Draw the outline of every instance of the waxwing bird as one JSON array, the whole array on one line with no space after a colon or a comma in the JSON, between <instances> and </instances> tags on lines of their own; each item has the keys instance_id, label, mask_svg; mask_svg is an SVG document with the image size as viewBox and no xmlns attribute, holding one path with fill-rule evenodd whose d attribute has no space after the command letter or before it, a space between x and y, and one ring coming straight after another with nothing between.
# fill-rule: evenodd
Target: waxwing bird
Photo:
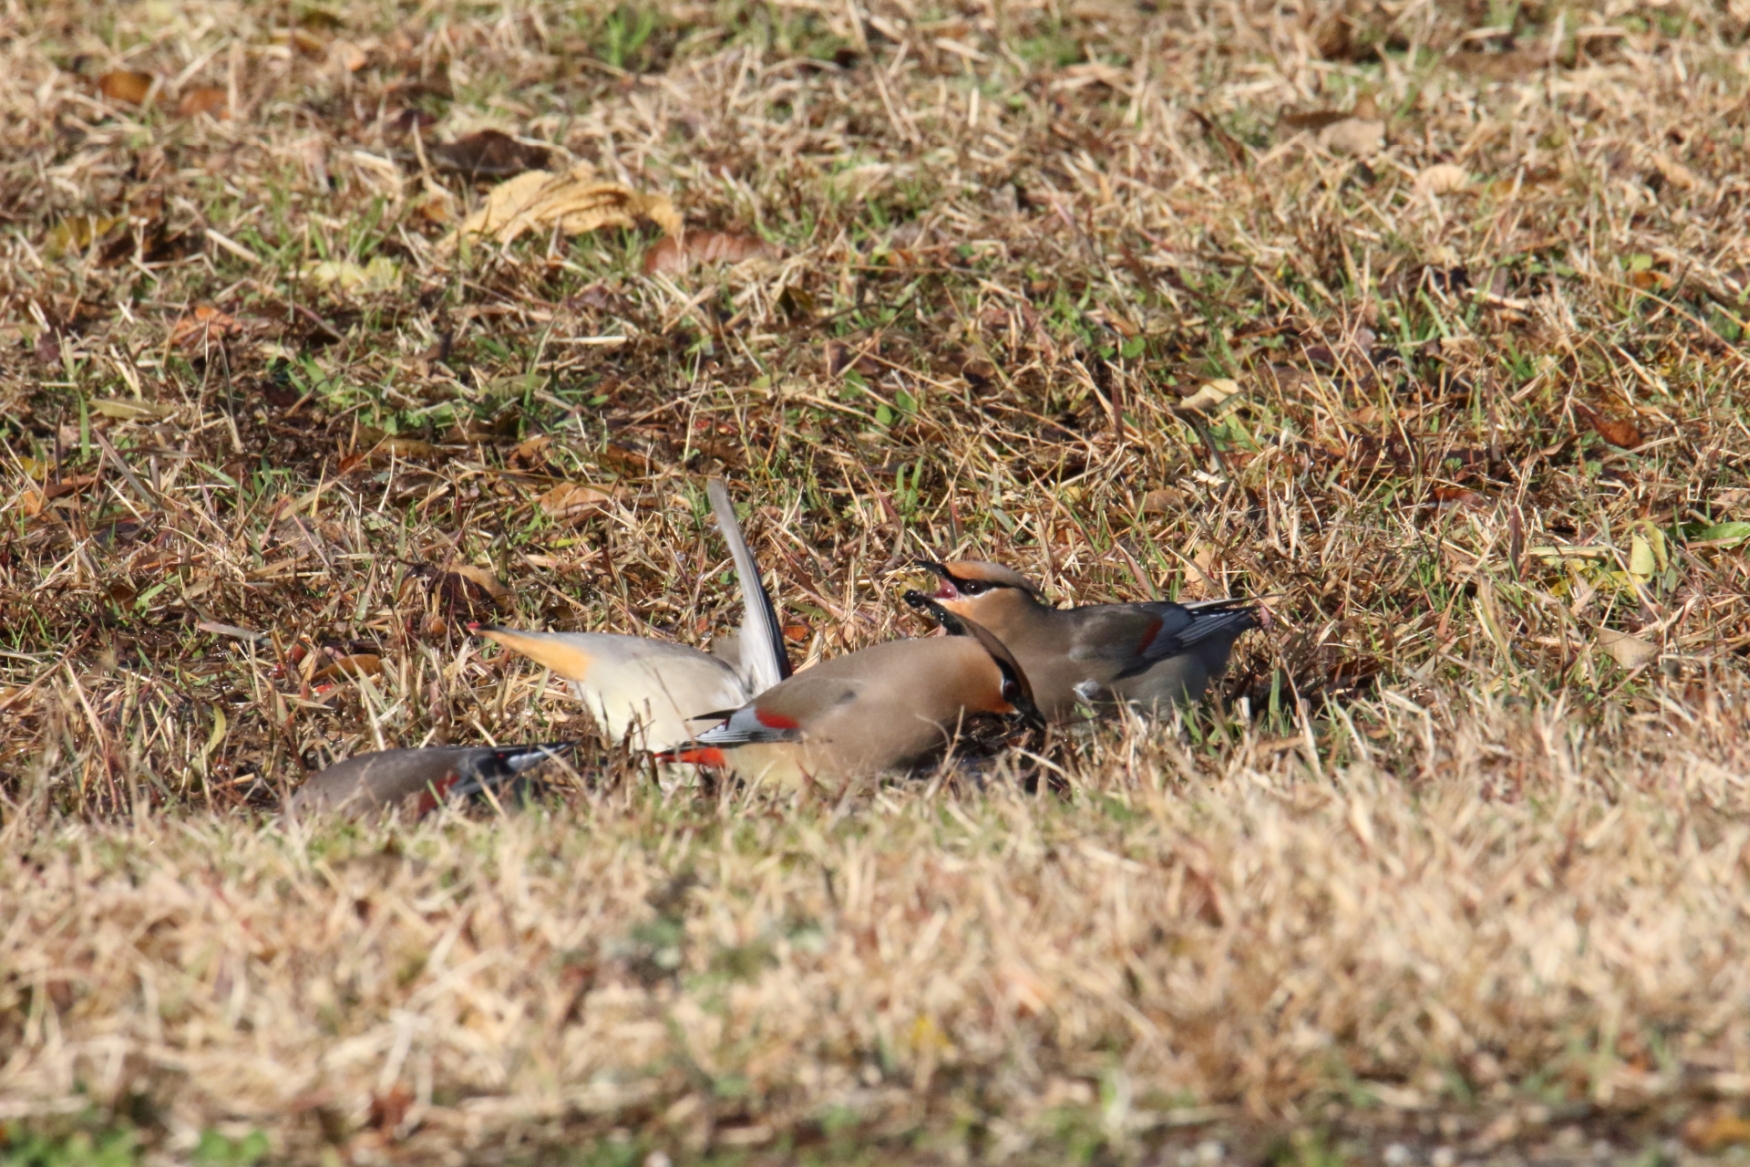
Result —
<instances>
[{"instance_id":1,"label":"waxwing bird","mask_svg":"<svg viewBox=\"0 0 1750 1167\"><path fill-rule=\"evenodd\" d=\"M1241 633L1258 625L1258 609L1247 600L1227 599L1191 604L1152 602L1091 605L1064 609L1052 608L1036 586L1011 568L982 561L962 560L948 562L920 561L918 566L935 574L941 583L935 593L909 592L905 598L914 607L936 606L984 625L1007 645L1028 675L1040 710L1054 722L1072 717L1078 703L1127 701L1148 709L1199 699L1212 679L1224 673L1233 644Z\"/></svg>"},{"instance_id":2,"label":"waxwing bird","mask_svg":"<svg viewBox=\"0 0 1750 1167\"><path fill-rule=\"evenodd\" d=\"M359 817L401 806L420 816L448 798L458 798L487 791L502 792L520 776L572 748L571 742L511 747L435 747L386 750L359 755L329 766L309 779L290 797L287 810L293 815L335 811Z\"/></svg>"},{"instance_id":3,"label":"waxwing bird","mask_svg":"<svg viewBox=\"0 0 1750 1167\"><path fill-rule=\"evenodd\" d=\"M714 478L707 483L707 492L736 568L745 611L740 633L722 657L669 641L618 634L533 632L484 627L478 633L549 668L567 680L611 738L618 740L636 731L641 745L656 752L689 742L695 728L690 722L711 711L737 707L791 675L778 621L723 484Z\"/></svg>"},{"instance_id":4,"label":"waxwing bird","mask_svg":"<svg viewBox=\"0 0 1750 1167\"><path fill-rule=\"evenodd\" d=\"M975 623L943 611L945 626L961 635L891 641L819 664L794 676L737 709L720 714L723 721L665 759L729 767L747 779L765 778L786 786L810 780L836 784L913 764L952 745L967 718L982 714L1017 716L1042 726L1024 670L996 637Z\"/></svg>"}]
</instances>

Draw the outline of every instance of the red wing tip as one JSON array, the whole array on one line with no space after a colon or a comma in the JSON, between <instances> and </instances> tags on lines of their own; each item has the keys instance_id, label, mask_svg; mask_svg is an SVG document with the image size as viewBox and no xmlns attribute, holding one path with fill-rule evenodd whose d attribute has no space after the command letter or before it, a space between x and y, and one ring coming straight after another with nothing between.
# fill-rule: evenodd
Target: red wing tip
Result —
<instances>
[{"instance_id":1,"label":"red wing tip","mask_svg":"<svg viewBox=\"0 0 1750 1167\"><path fill-rule=\"evenodd\" d=\"M666 751L656 754L654 759L660 763L681 763L724 768L728 765L725 753L720 747L693 747Z\"/></svg>"},{"instance_id":2,"label":"red wing tip","mask_svg":"<svg viewBox=\"0 0 1750 1167\"><path fill-rule=\"evenodd\" d=\"M796 720L780 714L766 710L756 709L755 715L760 724L768 728L786 730L800 729L800 724Z\"/></svg>"}]
</instances>

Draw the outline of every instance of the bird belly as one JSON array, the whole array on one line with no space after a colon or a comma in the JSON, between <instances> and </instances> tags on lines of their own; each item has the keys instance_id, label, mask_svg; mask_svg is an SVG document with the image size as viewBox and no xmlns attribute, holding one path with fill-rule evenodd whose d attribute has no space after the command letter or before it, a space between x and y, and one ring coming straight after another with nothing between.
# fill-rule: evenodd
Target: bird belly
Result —
<instances>
[{"instance_id":1,"label":"bird belly","mask_svg":"<svg viewBox=\"0 0 1750 1167\"><path fill-rule=\"evenodd\" d=\"M1210 679L1210 672L1195 654L1185 654L1161 661L1145 672L1113 683L1112 690L1118 697L1148 709L1152 707L1160 712L1165 712L1174 704L1197 701L1206 690Z\"/></svg>"}]
</instances>

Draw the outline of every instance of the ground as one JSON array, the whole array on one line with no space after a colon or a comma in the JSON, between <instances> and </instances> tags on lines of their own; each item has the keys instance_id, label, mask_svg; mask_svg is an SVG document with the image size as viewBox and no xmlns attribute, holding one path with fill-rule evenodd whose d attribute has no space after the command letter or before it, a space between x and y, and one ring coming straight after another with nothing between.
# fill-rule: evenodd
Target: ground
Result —
<instances>
[{"instance_id":1,"label":"ground","mask_svg":"<svg viewBox=\"0 0 1750 1167\"><path fill-rule=\"evenodd\" d=\"M627 4L12 2L0 27L0 455L0 1162L465 1162L1670 1162L1745 1154L1750 1140L1750 626L1746 625L1749 12L1741 1L946 4L880 0ZM949 771L803 797L721 781L670 788L599 735L556 679L468 634L470 621L706 639L736 621L734 582L703 497L708 474L728 479L801 662L925 628L899 601L918 555L968 553L1018 565L1061 600L1256 595L1270 612L1207 703L1167 722L1082 724ZM283 824L275 808L313 767L384 744L582 739L575 770L521 814L449 809L419 822ZM535 167L572 210L504 224L502 184Z\"/></svg>"}]
</instances>

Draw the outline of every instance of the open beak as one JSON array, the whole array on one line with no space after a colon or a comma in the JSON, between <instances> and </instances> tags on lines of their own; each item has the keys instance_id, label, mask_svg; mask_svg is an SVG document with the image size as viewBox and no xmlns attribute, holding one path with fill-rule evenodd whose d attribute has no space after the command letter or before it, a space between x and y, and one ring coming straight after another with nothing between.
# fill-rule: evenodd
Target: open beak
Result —
<instances>
[{"instance_id":1,"label":"open beak","mask_svg":"<svg viewBox=\"0 0 1750 1167\"><path fill-rule=\"evenodd\" d=\"M937 576L941 581L936 591L928 594L929 598L939 600L952 600L961 598L961 594L954 584L953 578L943 564L933 561L919 560L914 562L918 568Z\"/></svg>"}]
</instances>

